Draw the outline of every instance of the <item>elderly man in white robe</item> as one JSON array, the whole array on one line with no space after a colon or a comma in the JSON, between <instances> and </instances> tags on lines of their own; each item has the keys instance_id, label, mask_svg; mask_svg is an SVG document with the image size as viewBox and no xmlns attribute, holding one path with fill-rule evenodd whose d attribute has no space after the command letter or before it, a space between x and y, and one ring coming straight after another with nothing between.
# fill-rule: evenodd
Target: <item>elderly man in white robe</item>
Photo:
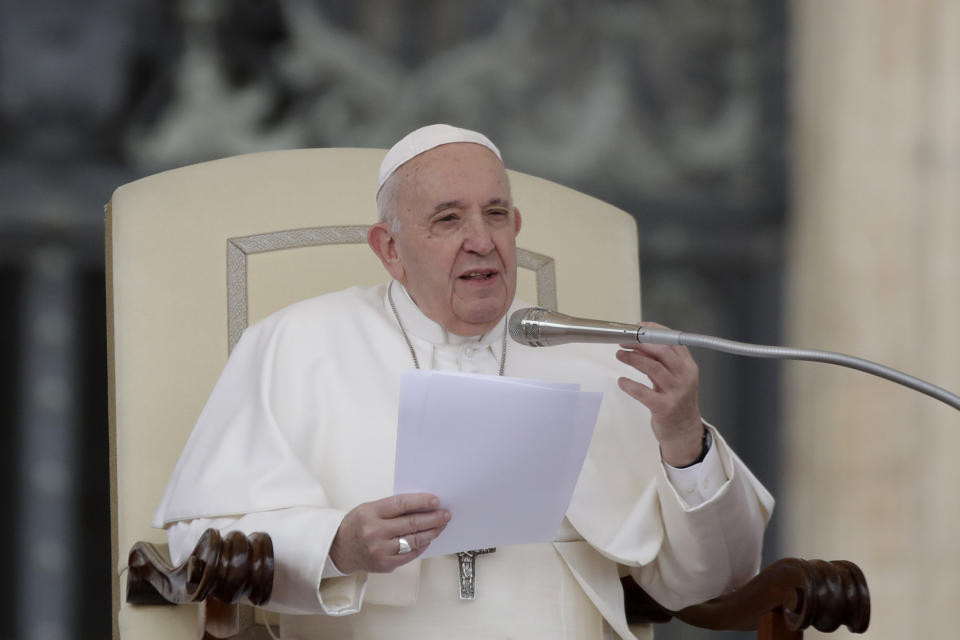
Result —
<instances>
[{"instance_id":1,"label":"elderly man in white robe","mask_svg":"<svg viewBox=\"0 0 960 640\"><path fill-rule=\"evenodd\" d=\"M543 350L508 342L505 323L511 311L527 305L516 301L516 238L522 226L499 150L481 133L433 124L410 133L387 153L380 170L377 198L379 220L369 231L368 242L393 281L370 289L354 288L297 303L248 328L233 352L180 458L152 523L167 529L173 561L182 562L206 527L271 534L277 567L270 608L281 613L281 634L288 638L602 638L651 633L626 626L619 576L628 573L661 604L673 610L730 591L758 571L764 528L774 500L699 413L697 366L685 347L643 344L615 347L570 344ZM604 393L596 428L565 519L552 542L504 547L475 559L479 584L475 600L461 600L457 556L419 557L455 517L430 494L391 495L401 372L412 367L577 382L584 389Z\"/></svg>"}]
</instances>

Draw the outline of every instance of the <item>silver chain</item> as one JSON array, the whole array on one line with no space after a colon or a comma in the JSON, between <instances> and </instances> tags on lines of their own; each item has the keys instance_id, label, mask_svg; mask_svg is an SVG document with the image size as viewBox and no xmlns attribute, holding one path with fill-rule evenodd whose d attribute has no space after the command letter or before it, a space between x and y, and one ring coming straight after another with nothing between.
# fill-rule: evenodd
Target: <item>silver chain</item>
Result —
<instances>
[{"instance_id":1,"label":"silver chain","mask_svg":"<svg viewBox=\"0 0 960 640\"><path fill-rule=\"evenodd\" d=\"M414 366L418 370L421 368L412 343L400 319L398 311L392 296L392 287L394 280L388 286L388 300L399 328L410 352ZM501 354L499 365L499 376L504 376L507 344L507 339L506 316L505 317L504 332L503 336Z\"/></svg>"}]
</instances>

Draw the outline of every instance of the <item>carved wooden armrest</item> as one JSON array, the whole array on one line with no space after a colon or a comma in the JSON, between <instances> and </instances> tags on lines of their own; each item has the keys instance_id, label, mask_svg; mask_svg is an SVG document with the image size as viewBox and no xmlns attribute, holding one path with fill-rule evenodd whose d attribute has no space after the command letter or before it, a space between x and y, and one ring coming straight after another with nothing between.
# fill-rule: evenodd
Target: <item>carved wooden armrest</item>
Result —
<instances>
[{"instance_id":1,"label":"carved wooden armrest","mask_svg":"<svg viewBox=\"0 0 960 640\"><path fill-rule=\"evenodd\" d=\"M676 611L667 610L654 600L628 576L622 579L628 621L663 623L674 617L691 625L712 630L758 630L761 640L793 640L801 638L803 630L811 626L823 632L831 632L845 624L853 633L863 633L869 625L870 600L865 578L857 565L847 561L828 561L786 558L775 562L734 592ZM272 541L267 534L255 533L248 537L233 531L223 539L215 529L207 529L185 562L175 569L152 543L138 542L130 549L126 601L135 604L173 604L191 602L235 603L246 597L254 606L268 603L272 591L274 564Z\"/></svg>"},{"instance_id":2,"label":"carved wooden armrest","mask_svg":"<svg viewBox=\"0 0 960 640\"><path fill-rule=\"evenodd\" d=\"M868 626L870 615L870 598L865 578L857 565L847 561L804 560L795 558L786 558L775 562L734 592L676 611L669 611L658 604L628 576L623 579L628 621L632 622L665 622L674 617L694 626L715 630L759 630L759 637L772 640L801 638L803 630L811 626L823 632L831 632L845 624L853 633L864 633Z\"/></svg>"},{"instance_id":3,"label":"carved wooden armrest","mask_svg":"<svg viewBox=\"0 0 960 640\"><path fill-rule=\"evenodd\" d=\"M213 598L223 603L235 603L246 597L252 605L263 605L269 601L272 591L274 572L274 557L271 537L264 533L253 533L249 537L235 531L223 537L213 528L205 531L187 560L175 568L152 543L136 542L129 552L126 602L134 604L173 604L204 601Z\"/></svg>"}]
</instances>

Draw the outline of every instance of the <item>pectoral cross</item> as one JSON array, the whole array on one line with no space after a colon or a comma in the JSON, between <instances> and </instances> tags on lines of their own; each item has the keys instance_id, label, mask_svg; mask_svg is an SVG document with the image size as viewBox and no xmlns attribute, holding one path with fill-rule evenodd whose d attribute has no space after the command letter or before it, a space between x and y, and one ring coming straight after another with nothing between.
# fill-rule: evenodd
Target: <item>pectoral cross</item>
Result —
<instances>
[{"instance_id":1,"label":"pectoral cross","mask_svg":"<svg viewBox=\"0 0 960 640\"><path fill-rule=\"evenodd\" d=\"M471 600L475 599L475 577L476 571L475 562L476 556L483 554L495 552L497 548L486 548L457 553L459 568L460 594L460 599L465 600Z\"/></svg>"}]
</instances>

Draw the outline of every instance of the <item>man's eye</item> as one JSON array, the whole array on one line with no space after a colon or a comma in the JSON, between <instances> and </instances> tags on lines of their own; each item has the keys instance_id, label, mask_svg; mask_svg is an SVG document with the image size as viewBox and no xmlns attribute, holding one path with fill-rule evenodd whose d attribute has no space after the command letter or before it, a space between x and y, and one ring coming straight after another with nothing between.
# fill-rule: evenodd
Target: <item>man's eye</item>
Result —
<instances>
[{"instance_id":1,"label":"man's eye","mask_svg":"<svg viewBox=\"0 0 960 640\"><path fill-rule=\"evenodd\" d=\"M436 222L441 223L452 222L456 220L456 215L452 214L447 214L436 219Z\"/></svg>"}]
</instances>

